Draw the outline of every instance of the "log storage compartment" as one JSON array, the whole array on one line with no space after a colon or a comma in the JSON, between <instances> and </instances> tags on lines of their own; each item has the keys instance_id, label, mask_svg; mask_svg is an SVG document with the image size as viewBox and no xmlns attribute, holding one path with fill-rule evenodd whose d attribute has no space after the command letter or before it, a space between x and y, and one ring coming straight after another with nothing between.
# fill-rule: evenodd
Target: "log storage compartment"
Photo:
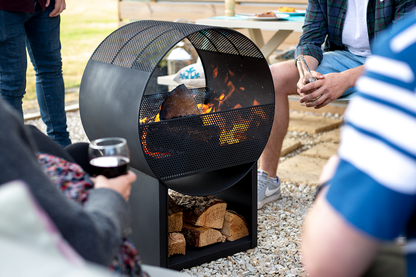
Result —
<instances>
[{"instance_id":1,"label":"log storage compartment","mask_svg":"<svg viewBox=\"0 0 416 277\"><path fill-rule=\"evenodd\" d=\"M138 176L131 193L130 202L133 217L131 238L137 246L144 263L177 269L189 267L255 247L257 243L257 192L256 163L267 143L274 117L274 92L272 78L267 62L256 45L242 34L231 29L192 24L158 21L137 21L121 27L108 36L97 48L90 59L84 72L80 89L80 113L83 126L89 139L117 136L126 138L131 152L131 166ZM249 235L243 238L189 250L183 255L168 256L168 189L190 196L215 196L227 202L227 209L237 214L227 212L228 221L238 215L244 218L249 228ZM149 84L163 58L183 39L187 39L194 47L202 63L205 75L206 87L189 89L182 85L171 91L156 90ZM171 243L181 242L181 237L170 234Z\"/></svg>"}]
</instances>

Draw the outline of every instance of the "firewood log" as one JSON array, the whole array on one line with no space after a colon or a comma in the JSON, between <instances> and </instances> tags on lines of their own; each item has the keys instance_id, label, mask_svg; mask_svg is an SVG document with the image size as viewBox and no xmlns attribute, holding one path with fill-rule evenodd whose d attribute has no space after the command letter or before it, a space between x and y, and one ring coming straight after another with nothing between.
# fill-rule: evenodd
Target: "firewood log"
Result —
<instances>
[{"instance_id":1,"label":"firewood log","mask_svg":"<svg viewBox=\"0 0 416 277\"><path fill-rule=\"evenodd\" d=\"M223 225L227 204L224 200L213 196L205 196L201 197L185 195L181 194L177 192L172 192L170 195L177 205L181 207L183 211L184 221L196 226L200 226L209 227L217 229L221 229Z\"/></svg>"},{"instance_id":2,"label":"firewood log","mask_svg":"<svg viewBox=\"0 0 416 277\"><path fill-rule=\"evenodd\" d=\"M183 117L191 115L198 115L201 113L198 109L197 104L195 100L191 95L190 91L186 87L184 84L178 86L173 90L169 94L164 101L161 106L160 117L161 120L166 120L174 118Z\"/></svg>"},{"instance_id":3,"label":"firewood log","mask_svg":"<svg viewBox=\"0 0 416 277\"><path fill-rule=\"evenodd\" d=\"M187 245L197 247L201 247L220 242L225 242L226 237L222 235L220 231L211 228L203 227L199 227L184 223L182 231L183 235L184 234Z\"/></svg>"},{"instance_id":4,"label":"firewood log","mask_svg":"<svg viewBox=\"0 0 416 277\"><path fill-rule=\"evenodd\" d=\"M227 210L226 214L225 215L223 227L220 231L223 235L225 235L228 241L233 241L244 237L250 234L249 233L248 225L244 217L231 210Z\"/></svg>"},{"instance_id":5,"label":"firewood log","mask_svg":"<svg viewBox=\"0 0 416 277\"><path fill-rule=\"evenodd\" d=\"M168 257L175 254L181 254L185 255L186 253L186 241L184 235L180 233L169 233L168 238Z\"/></svg>"},{"instance_id":6,"label":"firewood log","mask_svg":"<svg viewBox=\"0 0 416 277\"><path fill-rule=\"evenodd\" d=\"M183 213L181 209L169 195L168 197L168 231L169 233L174 232L179 232L182 230L183 222Z\"/></svg>"}]
</instances>

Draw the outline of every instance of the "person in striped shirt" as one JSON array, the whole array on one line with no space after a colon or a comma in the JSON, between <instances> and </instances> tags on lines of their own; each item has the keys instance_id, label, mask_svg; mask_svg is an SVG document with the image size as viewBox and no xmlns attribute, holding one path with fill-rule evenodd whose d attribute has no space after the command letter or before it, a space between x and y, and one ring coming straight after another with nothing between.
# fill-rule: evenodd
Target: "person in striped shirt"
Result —
<instances>
[{"instance_id":1,"label":"person in striped shirt","mask_svg":"<svg viewBox=\"0 0 416 277\"><path fill-rule=\"evenodd\" d=\"M402 274L407 271L407 276L416 276L416 113L416 11L381 35L373 47L373 55L366 60L364 67L364 73L358 80L356 86L359 92L350 102L345 115L345 121L341 133L341 142L337 157L331 158L322 173L321 180L323 184L311 210L306 217L303 228L301 252L304 266L310 277L341 276L362 276L370 268L386 242L394 242L398 238L405 238L406 267ZM385 271L386 276L401 276L398 267L392 271Z\"/></svg>"}]
</instances>

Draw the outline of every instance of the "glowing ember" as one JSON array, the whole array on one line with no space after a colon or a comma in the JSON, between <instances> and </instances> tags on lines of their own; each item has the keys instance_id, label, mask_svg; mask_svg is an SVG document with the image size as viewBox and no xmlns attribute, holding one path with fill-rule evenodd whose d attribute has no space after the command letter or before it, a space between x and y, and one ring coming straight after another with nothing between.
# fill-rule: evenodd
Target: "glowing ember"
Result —
<instances>
[{"instance_id":1,"label":"glowing ember","mask_svg":"<svg viewBox=\"0 0 416 277\"><path fill-rule=\"evenodd\" d=\"M146 124L152 122L159 122L160 120L159 113L155 116L150 118L146 117L142 119L139 120L139 123L142 124Z\"/></svg>"},{"instance_id":2,"label":"glowing ember","mask_svg":"<svg viewBox=\"0 0 416 277\"><path fill-rule=\"evenodd\" d=\"M193 93L193 91L188 92L196 101L198 110L201 112L202 128L205 126L214 126L213 130L218 130L217 136L219 144L223 146L235 144L253 139L253 134L249 134L253 128L257 128L268 118L257 98L247 98L245 93L246 89L241 82L244 76L239 75L241 71L231 71L230 69L222 70L217 66L212 65L212 74L214 81L212 88L207 90L205 99L200 99L200 93ZM142 142L144 153L154 158L162 158L174 155L170 152L160 152L152 151L146 141L148 129L146 125L140 138ZM141 119L139 124L146 124L160 121L159 113L155 117ZM252 105L249 114L236 112L231 115L223 112L239 109L246 109L248 105ZM195 128L195 136L199 134Z\"/></svg>"},{"instance_id":3,"label":"glowing ember","mask_svg":"<svg viewBox=\"0 0 416 277\"><path fill-rule=\"evenodd\" d=\"M217 68L214 68L213 72L213 76L215 79L218 75L218 67L216 67Z\"/></svg>"},{"instance_id":4,"label":"glowing ember","mask_svg":"<svg viewBox=\"0 0 416 277\"><path fill-rule=\"evenodd\" d=\"M229 131L228 131L224 129L222 131L219 140L221 145L227 144L231 145L232 144L238 143L241 141L237 138L236 137L237 133L241 133L245 132L248 128L248 126L244 124L237 124L232 127L234 128Z\"/></svg>"},{"instance_id":5,"label":"glowing ember","mask_svg":"<svg viewBox=\"0 0 416 277\"><path fill-rule=\"evenodd\" d=\"M144 126L143 131L141 136L142 148L146 155L150 156L154 158L162 158L171 156L171 154L167 152L153 152L149 150L147 143L147 126Z\"/></svg>"},{"instance_id":6,"label":"glowing ember","mask_svg":"<svg viewBox=\"0 0 416 277\"><path fill-rule=\"evenodd\" d=\"M213 108L213 104L199 104L197 105L199 109L200 110L202 111L202 114L206 114L211 112Z\"/></svg>"}]
</instances>

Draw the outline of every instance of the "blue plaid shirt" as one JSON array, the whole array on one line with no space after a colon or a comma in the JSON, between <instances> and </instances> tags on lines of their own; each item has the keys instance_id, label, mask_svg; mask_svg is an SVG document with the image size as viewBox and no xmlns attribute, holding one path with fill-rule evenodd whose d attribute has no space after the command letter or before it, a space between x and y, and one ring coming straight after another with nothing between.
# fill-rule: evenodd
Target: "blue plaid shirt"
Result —
<instances>
[{"instance_id":1,"label":"blue plaid shirt","mask_svg":"<svg viewBox=\"0 0 416 277\"><path fill-rule=\"evenodd\" d=\"M325 41L324 51L342 50L347 48L342 43L342 35L347 8L348 0L309 0L303 28L303 32L296 50L296 56L300 54L314 56L320 63L323 57L323 52L321 46ZM374 38L382 31L388 27L391 23L395 22L406 14L414 9L416 5L416 0L369 0L367 11L367 28L371 46Z\"/></svg>"}]
</instances>

